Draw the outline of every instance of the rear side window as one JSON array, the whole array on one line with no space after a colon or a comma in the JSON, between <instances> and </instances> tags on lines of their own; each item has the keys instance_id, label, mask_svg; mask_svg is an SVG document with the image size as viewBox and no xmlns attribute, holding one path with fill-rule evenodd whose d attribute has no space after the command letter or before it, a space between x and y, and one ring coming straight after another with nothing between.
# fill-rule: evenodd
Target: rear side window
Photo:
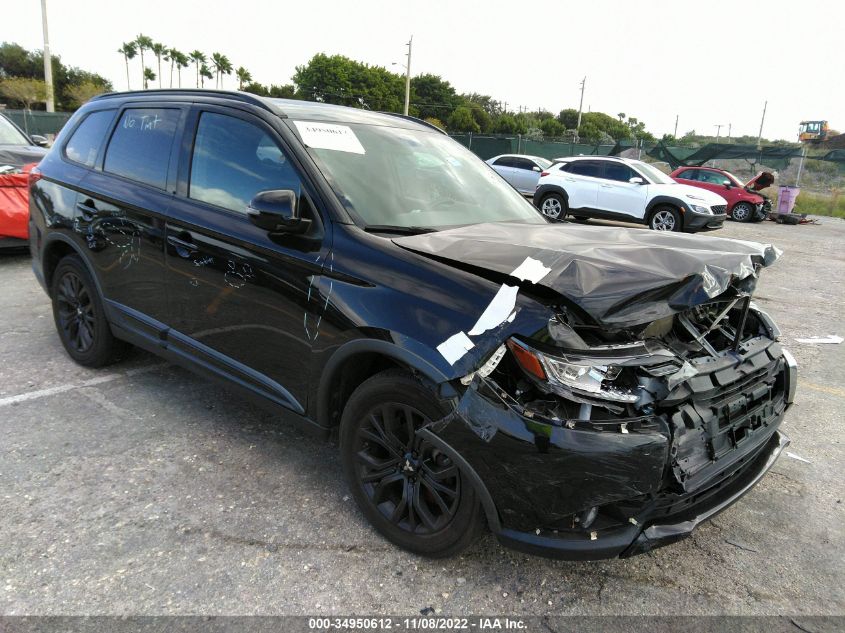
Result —
<instances>
[{"instance_id":1,"label":"rear side window","mask_svg":"<svg viewBox=\"0 0 845 633\"><path fill-rule=\"evenodd\" d=\"M191 165L189 197L244 214L249 202L258 192L266 190L287 189L293 190L298 196L300 191L300 180L296 171L282 150L269 135L256 125L235 117L205 111L200 118L195 140Z\"/></svg>"},{"instance_id":2,"label":"rear side window","mask_svg":"<svg viewBox=\"0 0 845 633\"><path fill-rule=\"evenodd\" d=\"M601 163L590 161L576 161L569 164L566 170L570 173L597 178L601 177Z\"/></svg>"},{"instance_id":3,"label":"rear side window","mask_svg":"<svg viewBox=\"0 0 845 633\"><path fill-rule=\"evenodd\" d=\"M165 108L138 108L125 110L117 124L106 152L104 166L105 171L162 189L166 186L171 150L180 117L180 110Z\"/></svg>"},{"instance_id":4,"label":"rear side window","mask_svg":"<svg viewBox=\"0 0 845 633\"><path fill-rule=\"evenodd\" d=\"M685 170L680 172L677 177L681 179L691 180L693 181L697 180L697 170Z\"/></svg>"},{"instance_id":5,"label":"rear side window","mask_svg":"<svg viewBox=\"0 0 845 633\"><path fill-rule=\"evenodd\" d=\"M65 146L65 156L71 160L90 167L94 165L98 153L114 115L114 110L104 110L90 113L75 130Z\"/></svg>"}]
</instances>

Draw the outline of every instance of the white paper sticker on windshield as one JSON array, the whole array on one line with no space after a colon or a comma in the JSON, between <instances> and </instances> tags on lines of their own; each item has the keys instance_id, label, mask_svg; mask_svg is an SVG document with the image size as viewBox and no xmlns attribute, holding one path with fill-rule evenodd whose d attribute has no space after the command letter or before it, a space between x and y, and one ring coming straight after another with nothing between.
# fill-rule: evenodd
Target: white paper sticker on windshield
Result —
<instances>
[{"instance_id":1,"label":"white paper sticker on windshield","mask_svg":"<svg viewBox=\"0 0 845 633\"><path fill-rule=\"evenodd\" d=\"M365 154L365 150L350 126L316 122L294 121L305 145L313 149L325 149L360 154Z\"/></svg>"}]
</instances>

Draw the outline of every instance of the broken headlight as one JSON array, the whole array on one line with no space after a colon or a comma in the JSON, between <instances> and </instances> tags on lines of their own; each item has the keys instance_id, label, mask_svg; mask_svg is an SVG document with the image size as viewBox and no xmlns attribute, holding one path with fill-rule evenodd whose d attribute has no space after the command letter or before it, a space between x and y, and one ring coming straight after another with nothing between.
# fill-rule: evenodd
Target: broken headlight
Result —
<instances>
[{"instance_id":1,"label":"broken headlight","mask_svg":"<svg viewBox=\"0 0 845 633\"><path fill-rule=\"evenodd\" d=\"M597 399L617 403L635 403L640 396L626 388L613 383L623 371L621 367L610 364L604 359L581 355L553 356L530 347L514 339L509 339L507 345L524 371L533 377L549 386L549 389L565 397Z\"/></svg>"}]
</instances>

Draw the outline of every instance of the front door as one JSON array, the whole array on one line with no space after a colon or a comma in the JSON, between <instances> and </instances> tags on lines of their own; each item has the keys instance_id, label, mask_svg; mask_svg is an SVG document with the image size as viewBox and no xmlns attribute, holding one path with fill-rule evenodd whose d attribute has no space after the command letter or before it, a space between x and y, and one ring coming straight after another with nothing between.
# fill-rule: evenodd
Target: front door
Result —
<instances>
[{"instance_id":1,"label":"front door","mask_svg":"<svg viewBox=\"0 0 845 633\"><path fill-rule=\"evenodd\" d=\"M180 194L174 199L166 229L169 295L173 314L173 329L168 336L168 349L199 363L213 373L235 381L299 413L304 413L309 376L310 356L320 309L324 307L312 285L317 283L328 255L327 223L323 222L296 167L272 128L256 116L223 108L199 107L192 113L186 134L193 135L193 143L186 143L180 166ZM312 220L311 228L305 234L271 234L253 224L245 213L248 203L257 192L280 189L294 190L301 215Z\"/></svg>"},{"instance_id":2,"label":"front door","mask_svg":"<svg viewBox=\"0 0 845 633\"><path fill-rule=\"evenodd\" d=\"M648 185L632 183L628 181L634 177L644 178L623 163L607 161L604 165L604 172L598 189L597 202L597 209L611 213L622 214L640 219L644 217Z\"/></svg>"}]
</instances>

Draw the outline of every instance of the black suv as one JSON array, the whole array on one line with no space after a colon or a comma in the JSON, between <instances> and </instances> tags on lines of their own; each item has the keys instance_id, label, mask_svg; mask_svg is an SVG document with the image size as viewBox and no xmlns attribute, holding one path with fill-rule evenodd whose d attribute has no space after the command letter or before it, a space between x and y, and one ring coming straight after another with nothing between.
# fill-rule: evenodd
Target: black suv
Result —
<instances>
[{"instance_id":1,"label":"black suv","mask_svg":"<svg viewBox=\"0 0 845 633\"><path fill-rule=\"evenodd\" d=\"M100 96L79 109L31 178L31 248L34 272L52 299L57 331L70 357L93 368L114 361L128 342L229 385L278 413L326 434L338 428L342 464L354 498L373 525L392 542L422 555L448 556L471 544L486 522L503 544L564 559L628 556L678 539L745 493L766 472L788 441L777 431L795 391L796 369L771 320L749 300L759 271L779 255L772 247L746 242L635 230L551 224L487 165L437 129L409 117L229 92L152 90Z\"/></svg>"}]
</instances>

